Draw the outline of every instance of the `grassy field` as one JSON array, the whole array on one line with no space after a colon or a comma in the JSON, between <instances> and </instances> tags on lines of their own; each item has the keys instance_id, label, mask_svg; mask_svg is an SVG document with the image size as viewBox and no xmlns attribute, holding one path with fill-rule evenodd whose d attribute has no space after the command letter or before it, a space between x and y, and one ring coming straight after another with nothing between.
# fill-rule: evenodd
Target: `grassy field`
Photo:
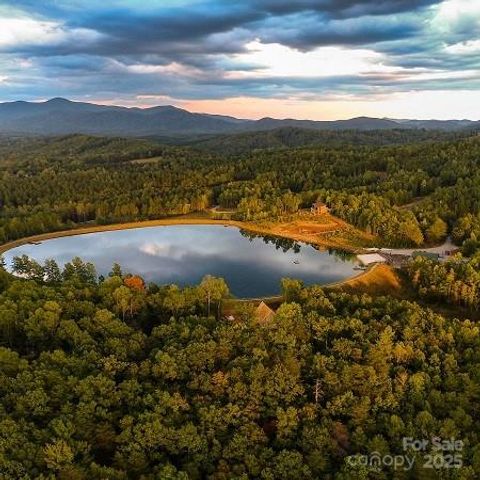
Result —
<instances>
[{"instance_id":1,"label":"grassy field","mask_svg":"<svg viewBox=\"0 0 480 480\"><path fill-rule=\"evenodd\" d=\"M360 275L336 284L325 287L339 289L350 292L361 293L365 293L371 295L390 295L396 297L404 297L406 292L402 282L398 274L391 266L384 264L375 264Z\"/></svg>"},{"instance_id":2,"label":"grassy field","mask_svg":"<svg viewBox=\"0 0 480 480\"><path fill-rule=\"evenodd\" d=\"M348 251L354 253L358 253L367 247L370 247L379 241L375 236L368 234L348 224L342 220L329 214L314 216L308 214L302 213L282 221L255 223L242 223L242 228L258 232L277 236L284 237L318 246L325 249L331 248Z\"/></svg>"}]
</instances>

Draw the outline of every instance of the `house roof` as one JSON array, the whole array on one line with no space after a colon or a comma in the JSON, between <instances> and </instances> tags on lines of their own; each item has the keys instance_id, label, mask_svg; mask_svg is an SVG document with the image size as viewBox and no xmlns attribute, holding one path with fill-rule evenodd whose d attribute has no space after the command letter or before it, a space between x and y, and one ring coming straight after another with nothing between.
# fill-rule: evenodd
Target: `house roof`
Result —
<instances>
[{"instance_id":1,"label":"house roof","mask_svg":"<svg viewBox=\"0 0 480 480\"><path fill-rule=\"evenodd\" d=\"M382 256L376 253L371 253L373 254L365 254L357 255L358 260L364 265L369 265L375 263L382 263L386 262L386 259Z\"/></svg>"},{"instance_id":2,"label":"house roof","mask_svg":"<svg viewBox=\"0 0 480 480\"><path fill-rule=\"evenodd\" d=\"M255 315L258 321L262 323L263 323L267 322L271 320L275 314L275 312L267 305L262 301L258 306L255 311Z\"/></svg>"}]
</instances>

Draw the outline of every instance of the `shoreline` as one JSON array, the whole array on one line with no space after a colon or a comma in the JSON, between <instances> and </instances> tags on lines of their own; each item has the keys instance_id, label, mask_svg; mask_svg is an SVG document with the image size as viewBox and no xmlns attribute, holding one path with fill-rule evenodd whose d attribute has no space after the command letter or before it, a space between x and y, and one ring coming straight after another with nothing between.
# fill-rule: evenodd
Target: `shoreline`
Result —
<instances>
[{"instance_id":1,"label":"shoreline","mask_svg":"<svg viewBox=\"0 0 480 480\"><path fill-rule=\"evenodd\" d=\"M340 287L344 287L359 280L365 277L371 276L374 271L378 268L380 264L372 264L366 269L360 273L354 275L345 279L334 282L318 285L323 289L336 289ZM263 301L268 304L280 301L284 298L280 293L279 295L273 295L262 297L257 297L239 298L234 300L240 302L248 302L257 303Z\"/></svg>"},{"instance_id":2,"label":"shoreline","mask_svg":"<svg viewBox=\"0 0 480 480\"><path fill-rule=\"evenodd\" d=\"M104 225L81 226L77 228L28 236L0 245L0 255L2 255L10 250L24 245L37 243L58 238L62 238L87 234L118 231L154 227L181 225L214 225L239 228L254 233L266 235L272 235L278 237L306 243L325 249L332 248L341 248L333 242L313 240L302 235L288 234L285 232L280 233L275 229L235 220L220 220L208 218L194 217L184 217L182 216L162 219ZM332 284L322 285L322 288L328 288L337 287L347 282L358 279L369 274L370 268L361 273ZM357 253L359 250L352 246L341 249L351 253ZM275 296L273 298L279 298Z\"/></svg>"},{"instance_id":3,"label":"shoreline","mask_svg":"<svg viewBox=\"0 0 480 480\"><path fill-rule=\"evenodd\" d=\"M321 241L307 235L297 234L290 234L286 232L279 232L277 229L262 225L235 220L221 219L216 219L201 217L179 216L161 219L100 225L82 226L70 229L33 235L10 241L0 246L0 255L1 255L14 248L29 244L66 237L75 236L86 234L117 231L153 227L177 225L216 225L231 226L255 233L289 239L317 246L325 249L332 248L355 254L364 249L346 245L340 245L335 242L329 241L325 239Z\"/></svg>"},{"instance_id":4,"label":"shoreline","mask_svg":"<svg viewBox=\"0 0 480 480\"><path fill-rule=\"evenodd\" d=\"M118 231L144 228L161 226L206 224L207 225L214 224L230 226L236 226L240 228L240 222L225 220L218 220L192 217L190 218L174 218L121 223L102 225L82 226L67 230L63 230L34 235L11 241L0 246L0 255L1 255L14 248L29 244L66 237L97 233Z\"/></svg>"}]
</instances>

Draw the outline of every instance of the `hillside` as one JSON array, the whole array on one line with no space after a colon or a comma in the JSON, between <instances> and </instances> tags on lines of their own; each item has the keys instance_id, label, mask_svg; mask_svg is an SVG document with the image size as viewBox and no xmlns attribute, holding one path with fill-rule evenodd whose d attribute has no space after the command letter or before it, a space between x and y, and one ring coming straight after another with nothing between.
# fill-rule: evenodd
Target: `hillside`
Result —
<instances>
[{"instance_id":1,"label":"hillside","mask_svg":"<svg viewBox=\"0 0 480 480\"><path fill-rule=\"evenodd\" d=\"M313 201L319 200L327 204L333 215L378 238L384 246L415 248L424 244L437 243L449 234L470 253L479 249L480 224L477 217L480 211L478 154L480 146L479 137L388 145L355 145L341 140L350 137L344 132L332 133L331 142L308 146L246 149L246 154L228 155L230 149L235 151L236 143L229 140L212 152L189 147L167 146L141 139L104 138L81 135L47 138L21 138L0 140L0 175L2 202L0 213L0 242L6 242L30 235L68 229L85 224L96 225L158 219L167 216L209 211L215 205L233 213L235 220L254 222L276 221L310 207ZM320 132L288 131L268 132L267 139L279 145L315 141ZM371 137L386 135L387 140L397 132L372 133ZM399 131L402 139L405 131Z\"/></svg>"},{"instance_id":2,"label":"hillside","mask_svg":"<svg viewBox=\"0 0 480 480\"><path fill-rule=\"evenodd\" d=\"M237 322L209 315L205 288L221 285L223 290L213 298L215 305L229 294L222 279L204 279L200 285L188 287L145 285L140 277L127 275L117 266L106 279L98 279L93 265L76 260L42 280L14 280L0 267L0 376L0 469L2 479L47 478L63 480L112 479L280 479L356 479L368 477L351 474L344 457L379 450L402 456L402 437L423 438L424 434L459 435L465 444L458 458L471 468L472 475L458 478L478 479L478 355L480 340L476 326L469 320L447 319L413 302L328 291L315 286L306 289L293 280L284 284L285 299L270 320L260 324L247 304ZM422 478L422 463L419 459L412 478Z\"/></svg>"},{"instance_id":3,"label":"hillside","mask_svg":"<svg viewBox=\"0 0 480 480\"><path fill-rule=\"evenodd\" d=\"M171 139L171 143L177 143L224 154L241 154L254 150L305 147L311 147L323 145L335 146L346 145L390 145L429 141L448 140L466 136L466 132L459 132L418 129L399 129L362 131L358 130L333 130L323 131L294 127L282 127L267 131L245 132L233 134L226 134L191 140L185 139Z\"/></svg>"},{"instance_id":4,"label":"hillside","mask_svg":"<svg viewBox=\"0 0 480 480\"><path fill-rule=\"evenodd\" d=\"M453 131L478 127L478 122L462 121L419 121L382 119L363 117L334 121L322 121L264 118L256 121L233 118L228 116L194 113L172 106L157 106L149 108L130 108L70 101L62 98L55 98L44 102L27 102L21 101L0 103L0 133L48 135L61 135L74 133L127 136L220 134L269 130L285 127L291 127L318 130L357 130L361 131L421 128Z\"/></svg>"},{"instance_id":5,"label":"hillside","mask_svg":"<svg viewBox=\"0 0 480 480\"><path fill-rule=\"evenodd\" d=\"M191 478L360 479L345 466L345 456L377 450L402 454L402 437L432 435L461 437L465 444L460 456L473 473L464 480L478 478L478 409L480 336L474 320L480 304L480 137L399 145L319 145L299 148L259 149L234 157L183 147L167 147L141 139L106 138L77 135L54 138L0 139L0 243L39 233L162 218L189 213L203 215L215 205L230 211L238 222L267 226L277 219L273 233L312 243L322 238L366 245L370 239L393 246L437 243L449 234L469 258L455 257L441 264L419 257L398 275L385 266L370 269L366 275L330 288L304 287L299 280L285 278L281 281L282 299L277 299L271 320L259 323L253 305L237 302L233 320L222 312L223 301L233 304L225 280L208 276L185 287L149 283L115 265L106 277L98 277L95 266L75 257L64 266L51 259L41 263L23 256L13 260L13 271L22 277L14 279L0 264L0 478L49 478L63 480L150 478L185 480ZM294 143L320 133L294 130L277 141ZM311 215L308 208L316 200L327 203L333 215ZM275 238L275 246L282 249L293 241ZM243 232L250 239L263 232Z\"/></svg>"},{"instance_id":6,"label":"hillside","mask_svg":"<svg viewBox=\"0 0 480 480\"><path fill-rule=\"evenodd\" d=\"M78 102L72 102L65 99L56 98L42 103L17 102L0 104L0 131L5 132L56 135L75 133L131 136L150 135L158 133L188 132L193 133L216 133L230 131L235 128L236 121L227 117L197 114L170 106L164 106L145 109L98 105Z\"/></svg>"}]
</instances>

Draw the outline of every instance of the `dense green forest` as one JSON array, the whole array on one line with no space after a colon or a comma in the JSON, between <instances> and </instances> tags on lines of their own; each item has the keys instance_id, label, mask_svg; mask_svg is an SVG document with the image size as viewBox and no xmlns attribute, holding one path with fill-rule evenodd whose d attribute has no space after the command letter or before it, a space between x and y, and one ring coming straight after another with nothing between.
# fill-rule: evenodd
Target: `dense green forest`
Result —
<instances>
[{"instance_id":1,"label":"dense green forest","mask_svg":"<svg viewBox=\"0 0 480 480\"><path fill-rule=\"evenodd\" d=\"M86 223L100 224L147 219L203 211L215 205L236 211L236 218L251 221L273 220L293 213L319 199L327 202L334 214L367 231L380 236L385 245L402 246L439 242L450 232L469 255L477 250L480 219L480 137L476 136L454 140L385 146L371 145L323 145L312 147L255 150L237 155L163 145L144 140L68 136L49 139L4 139L0 141L0 243L32 234L59 230Z\"/></svg>"},{"instance_id":2,"label":"dense green forest","mask_svg":"<svg viewBox=\"0 0 480 480\"><path fill-rule=\"evenodd\" d=\"M215 151L222 154L245 154L257 149L271 149L320 146L325 145L338 147L348 145L398 145L419 142L443 141L463 138L472 133L467 130L463 131L439 131L420 129L357 130L318 130L294 127L282 127L271 130L211 136L205 135L199 138L175 138L169 139L159 138L160 141L164 142L188 145L209 151Z\"/></svg>"},{"instance_id":3,"label":"dense green forest","mask_svg":"<svg viewBox=\"0 0 480 480\"><path fill-rule=\"evenodd\" d=\"M234 322L218 316L213 304L229 293L223 280L206 277L199 286L182 289L172 286L145 285L141 279L124 274L117 265L106 279L97 280L93 266L76 259L62 271L50 264L51 275L44 280L13 279L0 268L0 477L7 479L121 480L128 479L320 479L345 480L403 478L433 478L477 479L480 474L479 400L480 394L480 330L469 320L447 319L416 304L385 297L375 298L304 287L294 280L284 280L285 303L280 306L272 322L260 324L247 306ZM434 470L423 467L432 447L423 452L403 451L402 438L429 439L433 436L464 441L458 456L464 467ZM348 459L373 452L383 455L409 455L416 461L410 471L393 473L391 467L352 466Z\"/></svg>"},{"instance_id":4,"label":"dense green forest","mask_svg":"<svg viewBox=\"0 0 480 480\"><path fill-rule=\"evenodd\" d=\"M167 146L148 140L101 138L76 135L58 138L0 138L0 242L76 226L151 219L206 210L216 205L232 211L236 219L259 222L281 219L321 199L335 215L379 237L386 246L437 244L449 234L463 251L442 264L418 257L407 264L403 273L413 292L410 300L308 287L293 279L282 280L283 299L272 321L259 323L253 305L238 304L234 319L224 315L222 306L231 301L225 280L206 276L198 286L152 285L114 265L106 278L98 277L94 266L76 258L62 268L50 259L41 265L25 256L14 259L12 277L0 264L0 479L74 480L317 479L333 480L440 479L473 480L480 477L480 328L466 317L480 306L480 137L442 138L414 143L366 140L355 146L340 135L335 142L322 132L325 141L317 145L260 149L231 145L231 149ZM436 436L463 442L452 463L451 452L403 449L403 438L430 439ZM411 470L351 462L353 458L374 453L384 458L406 455L414 461ZM437 468L424 467L429 457L436 458ZM447 316L437 313L445 306L449 307Z\"/></svg>"},{"instance_id":5,"label":"dense green forest","mask_svg":"<svg viewBox=\"0 0 480 480\"><path fill-rule=\"evenodd\" d=\"M441 303L449 303L455 305L460 305L478 311L480 304L480 254L476 253L472 258L465 260L460 257L456 257L450 258L446 261L441 263L422 258L418 258L408 264L406 269L409 278L420 297Z\"/></svg>"}]
</instances>

